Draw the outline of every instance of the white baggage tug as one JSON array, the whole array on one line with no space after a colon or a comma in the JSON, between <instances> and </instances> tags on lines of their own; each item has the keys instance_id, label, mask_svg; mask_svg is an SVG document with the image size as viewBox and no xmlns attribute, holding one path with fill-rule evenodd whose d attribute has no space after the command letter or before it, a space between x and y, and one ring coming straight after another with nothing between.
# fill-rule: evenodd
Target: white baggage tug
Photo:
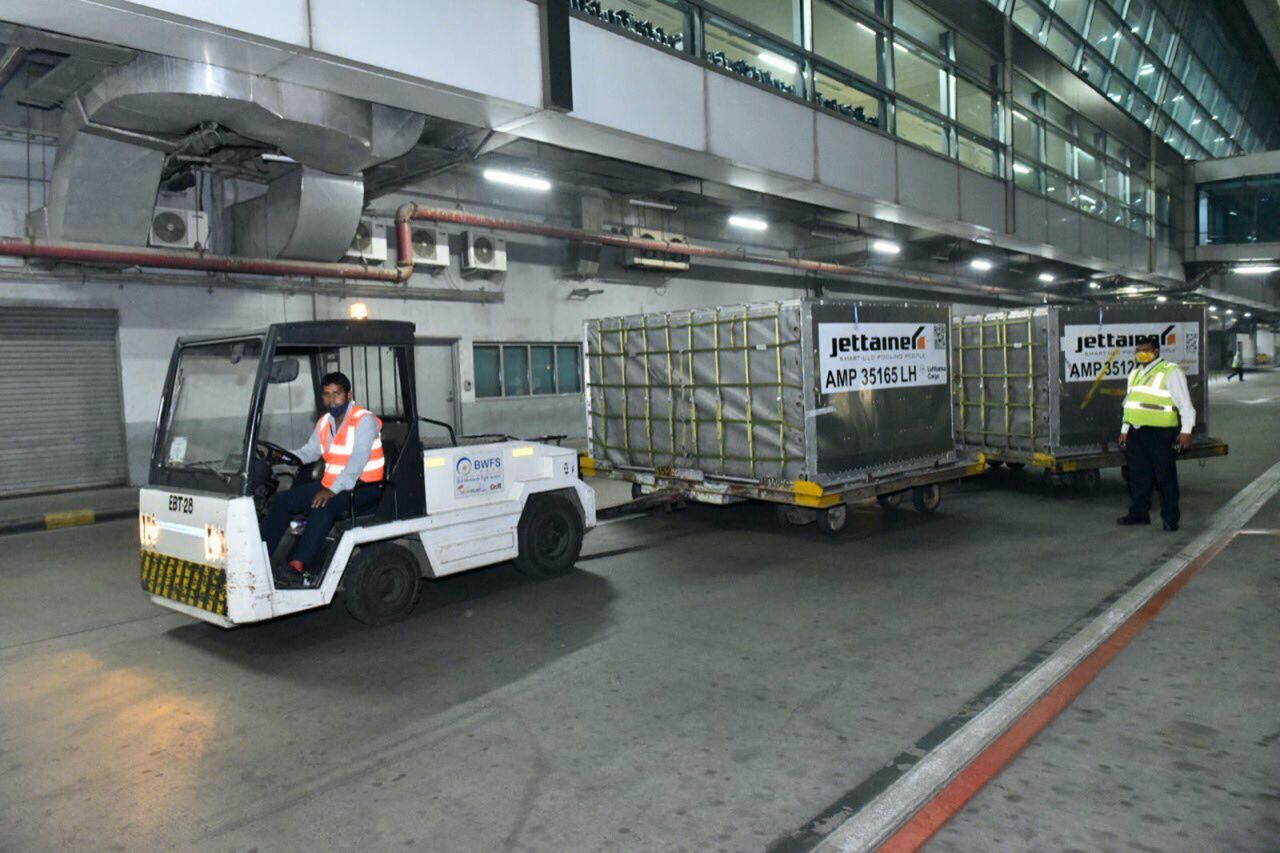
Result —
<instances>
[{"instance_id":1,"label":"white baggage tug","mask_svg":"<svg viewBox=\"0 0 1280 853\"><path fill-rule=\"evenodd\" d=\"M141 583L155 603L226 628L329 605L340 588L350 614L362 622L379 625L408 615L419 598L422 581L510 560L526 575L542 578L568 572L576 563L584 534L596 521L594 492L579 479L577 454L571 449L530 441L504 440L460 445L448 426L416 415L413 323L383 321L320 321L273 325L258 332L179 339L172 356L158 418L147 488L140 492ZM275 554L268 554L258 523L282 481L304 482L319 473L285 449L304 444L320 410L320 377L340 369L353 379L354 400L380 417L387 475L382 484L358 484L356 488L381 488L376 508L341 518L329 535L320 563L301 579L283 577L279 571L296 539L296 529L287 534ZM449 429L450 446L424 450L419 436L420 421Z\"/></svg>"}]
</instances>

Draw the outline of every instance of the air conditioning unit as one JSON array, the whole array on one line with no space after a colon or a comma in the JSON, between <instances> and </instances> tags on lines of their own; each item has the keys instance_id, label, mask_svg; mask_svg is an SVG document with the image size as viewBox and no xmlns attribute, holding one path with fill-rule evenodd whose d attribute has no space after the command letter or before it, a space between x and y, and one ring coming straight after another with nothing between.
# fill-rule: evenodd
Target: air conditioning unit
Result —
<instances>
[{"instance_id":1,"label":"air conditioning unit","mask_svg":"<svg viewBox=\"0 0 1280 853\"><path fill-rule=\"evenodd\" d=\"M386 225L369 219L361 219L350 246L344 256L345 260L356 261L370 265L379 265L387 261L387 248Z\"/></svg>"},{"instance_id":2,"label":"air conditioning unit","mask_svg":"<svg viewBox=\"0 0 1280 853\"><path fill-rule=\"evenodd\" d=\"M170 249L194 249L198 245L206 248L208 241L208 221L205 213L191 210L158 207L154 209L149 236L149 244L154 247Z\"/></svg>"},{"instance_id":3,"label":"air conditioning unit","mask_svg":"<svg viewBox=\"0 0 1280 853\"><path fill-rule=\"evenodd\" d=\"M462 272L467 275L489 275L505 272L507 268L506 240L487 233L468 232L464 232L464 251L462 261Z\"/></svg>"},{"instance_id":4,"label":"air conditioning unit","mask_svg":"<svg viewBox=\"0 0 1280 853\"><path fill-rule=\"evenodd\" d=\"M630 268L654 271L684 271L690 268L689 256L649 250L625 249L624 254L624 265ZM637 239L687 245L686 235L633 226L630 230L630 236Z\"/></svg>"},{"instance_id":5,"label":"air conditioning unit","mask_svg":"<svg viewBox=\"0 0 1280 853\"><path fill-rule=\"evenodd\" d=\"M438 272L450 266L450 253L447 233L440 229L413 227L411 232L413 260L415 268L426 268L433 272Z\"/></svg>"}]
</instances>

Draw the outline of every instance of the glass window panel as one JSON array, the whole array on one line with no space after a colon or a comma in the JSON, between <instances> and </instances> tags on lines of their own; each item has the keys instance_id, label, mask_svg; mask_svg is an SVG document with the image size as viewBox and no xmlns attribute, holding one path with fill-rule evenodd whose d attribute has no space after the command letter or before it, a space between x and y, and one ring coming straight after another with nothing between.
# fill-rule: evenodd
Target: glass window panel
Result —
<instances>
[{"instance_id":1,"label":"glass window panel","mask_svg":"<svg viewBox=\"0 0 1280 853\"><path fill-rule=\"evenodd\" d=\"M1175 122L1180 125L1185 124L1192 109L1192 105L1185 90L1178 84L1170 80L1167 86L1163 106L1164 111Z\"/></svg>"},{"instance_id":2,"label":"glass window panel","mask_svg":"<svg viewBox=\"0 0 1280 853\"><path fill-rule=\"evenodd\" d=\"M997 136L996 124L997 104L995 97L985 90L961 78L956 78L956 113L955 117L960 124L979 133L993 138Z\"/></svg>"},{"instance_id":3,"label":"glass window panel","mask_svg":"<svg viewBox=\"0 0 1280 853\"><path fill-rule=\"evenodd\" d=\"M998 88L998 64L995 58L984 49L971 40L961 35L957 34L955 38L955 59L958 66L974 75L980 80L994 88Z\"/></svg>"},{"instance_id":4,"label":"glass window panel","mask_svg":"<svg viewBox=\"0 0 1280 853\"><path fill-rule=\"evenodd\" d=\"M1041 127L1038 123L1019 110L1014 110L1013 115L1013 125L1014 147L1018 154L1036 162L1041 160L1040 144L1041 140Z\"/></svg>"},{"instance_id":5,"label":"glass window panel","mask_svg":"<svg viewBox=\"0 0 1280 853\"><path fill-rule=\"evenodd\" d=\"M1106 209L1104 201L1099 191L1091 187L1072 185L1072 200L1076 207L1085 212L1097 216L1104 216Z\"/></svg>"},{"instance_id":6,"label":"glass window panel","mask_svg":"<svg viewBox=\"0 0 1280 853\"><path fill-rule=\"evenodd\" d=\"M1038 113L1041 108L1041 101L1038 95L1039 87L1029 79L1018 72L1014 74L1013 94L1014 102L1025 109Z\"/></svg>"},{"instance_id":7,"label":"glass window panel","mask_svg":"<svg viewBox=\"0 0 1280 853\"><path fill-rule=\"evenodd\" d=\"M1041 96L1043 114L1058 125L1070 132L1074 132L1074 112L1059 100L1045 93Z\"/></svg>"},{"instance_id":8,"label":"glass window panel","mask_svg":"<svg viewBox=\"0 0 1280 853\"><path fill-rule=\"evenodd\" d=\"M505 396L521 396L530 394L529 379L528 347L522 346L504 346L502 350L503 362L503 390Z\"/></svg>"},{"instance_id":9,"label":"glass window panel","mask_svg":"<svg viewBox=\"0 0 1280 853\"><path fill-rule=\"evenodd\" d=\"M767 0L763 2L756 0L720 0L715 5L721 9L737 16L768 33L799 44L801 42L798 15L798 5L790 0Z\"/></svg>"},{"instance_id":10,"label":"glass window panel","mask_svg":"<svg viewBox=\"0 0 1280 853\"><path fill-rule=\"evenodd\" d=\"M1095 195L1105 193L1105 177L1104 168L1100 160L1088 152L1077 148L1076 157L1076 175L1080 182L1084 185Z\"/></svg>"},{"instance_id":11,"label":"glass window panel","mask_svg":"<svg viewBox=\"0 0 1280 853\"><path fill-rule=\"evenodd\" d=\"M1030 163L1019 161L1015 161L1013 168L1015 185L1024 190L1035 193L1041 193L1041 170Z\"/></svg>"},{"instance_id":12,"label":"glass window panel","mask_svg":"<svg viewBox=\"0 0 1280 853\"><path fill-rule=\"evenodd\" d=\"M1129 226L1130 229L1141 234L1148 234L1148 217L1131 211L1128 218Z\"/></svg>"},{"instance_id":13,"label":"glass window panel","mask_svg":"<svg viewBox=\"0 0 1280 853\"><path fill-rule=\"evenodd\" d=\"M1206 73L1203 66L1193 56L1188 59L1187 69L1183 79L1184 84L1193 97L1200 99L1201 95L1201 90L1206 82Z\"/></svg>"},{"instance_id":14,"label":"glass window panel","mask_svg":"<svg viewBox=\"0 0 1280 853\"><path fill-rule=\"evenodd\" d=\"M876 30L826 0L818 0L814 5L814 51L838 64L871 80L881 82L880 40Z\"/></svg>"},{"instance_id":15,"label":"glass window panel","mask_svg":"<svg viewBox=\"0 0 1280 853\"><path fill-rule=\"evenodd\" d=\"M1117 45L1113 63L1126 77L1132 80L1136 80L1139 64L1142 54L1142 50L1135 38L1130 33L1122 33L1117 40Z\"/></svg>"},{"instance_id":16,"label":"glass window panel","mask_svg":"<svg viewBox=\"0 0 1280 853\"><path fill-rule=\"evenodd\" d=\"M1106 89L1107 97L1120 107L1127 110L1130 106L1133 90L1132 86L1117 73L1111 73Z\"/></svg>"},{"instance_id":17,"label":"glass window panel","mask_svg":"<svg viewBox=\"0 0 1280 853\"><path fill-rule=\"evenodd\" d=\"M558 346L556 350L556 363L557 385L559 393L564 394L582 392L579 350L578 346Z\"/></svg>"},{"instance_id":18,"label":"glass window panel","mask_svg":"<svg viewBox=\"0 0 1280 853\"><path fill-rule=\"evenodd\" d=\"M586 0L572 0L571 7L577 11L639 36L678 50L685 50L690 41L687 36L691 31L692 16L688 4L676 0L609 0L605 3L593 3Z\"/></svg>"},{"instance_id":19,"label":"glass window panel","mask_svg":"<svg viewBox=\"0 0 1280 853\"><path fill-rule=\"evenodd\" d=\"M1054 21L1048 31L1048 35L1045 43L1048 50L1066 64L1071 64L1074 60L1078 45L1078 40L1074 34L1060 23Z\"/></svg>"},{"instance_id":20,"label":"glass window panel","mask_svg":"<svg viewBox=\"0 0 1280 853\"><path fill-rule=\"evenodd\" d=\"M1055 0L1054 11L1074 30L1080 33L1083 29L1089 5L1089 0Z\"/></svg>"},{"instance_id":21,"label":"glass window panel","mask_svg":"<svg viewBox=\"0 0 1280 853\"><path fill-rule=\"evenodd\" d=\"M1069 182L1061 177L1045 170L1044 177L1044 194L1050 198L1064 204L1071 204L1071 195Z\"/></svg>"},{"instance_id":22,"label":"glass window panel","mask_svg":"<svg viewBox=\"0 0 1280 853\"><path fill-rule=\"evenodd\" d=\"M1039 4L1028 0L1017 0L1012 17L1013 23L1038 40L1041 38L1041 32L1047 18L1046 14Z\"/></svg>"},{"instance_id":23,"label":"glass window panel","mask_svg":"<svg viewBox=\"0 0 1280 853\"><path fill-rule=\"evenodd\" d=\"M970 139L966 136L960 135L958 139L958 159L965 165L992 176L996 175L998 161L996 153L990 146Z\"/></svg>"},{"instance_id":24,"label":"glass window panel","mask_svg":"<svg viewBox=\"0 0 1280 853\"><path fill-rule=\"evenodd\" d=\"M1127 174L1116 166L1108 163L1104 166L1106 183L1106 193L1113 198L1127 202Z\"/></svg>"},{"instance_id":25,"label":"glass window panel","mask_svg":"<svg viewBox=\"0 0 1280 853\"><path fill-rule=\"evenodd\" d=\"M864 90L838 76L825 73L820 69L815 72L815 102L823 108L876 127L881 127L882 101L878 95Z\"/></svg>"},{"instance_id":26,"label":"glass window panel","mask_svg":"<svg viewBox=\"0 0 1280 853\"><path fill-rule=\"evenodd\" d=\"M536 345L530 347L531 385L531 394L555 394L555 380L554 347L549 345Z\"/></svg>"},{"instance_id":27,"label":"glass window panel","mask_svg":"<svg viewBox=\"0 0 1280 853\"><path fill-rule=\"evenodd\" d=\"M944 155L948 155L947 135L943 124L900 104L896 113L897 135L903 139Z\"/></svg>"},{"instance_id":28,"label":"glass window panel","mask_svg":"<svg viewBox=\"0 0 1280 853\"><path fill-rule=\"evenodd\" d=\"M1153 21L1147 43L1149 47L1160 61L1167 62L1173 39L1173 30L1165 17L1157 11Z\"/></svg>"},{"instance_id":29,"label":"glass window panel","mask_svg":"<svg viewBox=\"0 0 1280 853\"><path fill-rule=\"evenodd\" d=\"M1080 60L1076 67L1078 74L1087 81L1097 87L1102 87L1108 67L1107 61L1094 50L1087 48L1081 52Z\"/></svg>"},{"instance_id":30,"label":"glass window panel","mask_svg":"<svg viewBox=\"0 0 1280 853\"><path fill-rule=\"evenodd\" d=\"M1150 0L1130 0L1124 16L1130 32L1137 34L1140 38L1145 34L1152 7Z\"/></svg>"},{"instance_id":31,"label":"glass window panel","mask_svg":"<svg viewBox=\"0 0 1280 853\"><path fill-rule=\"evenodd\" d=\"M1046 163L1061 172L1070 173L1072 169L1072 154L1074 146L1069 142L1065 136L1053 129L1046 129L1045 134Z\"/></svg>"},{"instance_id":32,"label":"glass window panel","mask_svg":"<svg viewBox=\"0 0 1280 853\"><path fill-rule=\"evenodd\" d=\"M502 397L502 389L500 377L500 348L496 346L474 346L473 353L475 390L477 398Z\"/></svg>"},{"instance_id":33,"label":"glass window panel","mask_svg":"<svg viewBox=\"0 0 1280 853\"><path fill-rule=\"evenodd\" d=\"M788 55L786 51L734 25L707 15L704 24L704 57L709 63L788 94L798 94L802 92L803 67L799 58Z\"/></svg>"},{"instance_id":34,"label":"glass window panel","mask_svg":"<svg viewBox=\"0 0 1280 853\"><path fill-rule=\"evenodd\" d=\"M1147 196L1149 188L1148 182L1143 178L1135 174L1130 174L1129 178L1128 201L1129 206L1133 209L1140 212L1145 212L1148 207Z\"/></svg>"},{"instance_id":35,"label":"glass window panel","mask_svg":"<svg viewBox=\"0 0 1280 853\"><path fill-rule=\"evenodd\" d=\"M947 38L950 28L908 0L894 0L894 27L908 34L934 49L945 53L948 47Z\"/></svg>"},{"instance_id":36,"label":"glass window panel","mask_svg":"<svg viewBox=\"0 0 1280 853\"><path fill-rule=\"evenodd\" d=\"M1148 127L1151 126L1155 111L1154 103L1139 94L1135 94L1132 99L1129 109L1130 114L1136 119Z\"/></svg>"},{"instance_id":37,"label":"glass window panel","mask_svg":"<svg viewBox=\"0 0 1280 853\"><path fill-rule=\"evenodd\" d=\"M946 113L946 76L942 70L940 63L918 50L898 42L894 44L895 88L897 92L940 113Z\"/></svg>"},{"instance_id":38,"label":"glass window panel","mask_svg":"<svg viewBox=\"0 0 1280 853\"><path fill-rule=\"evenodd\" d=\"M1105 58L1109 60L1124 27L1116 16L1099 3L1096 7L1090 25L1088 41Z\"/></svg>"},{"instance_id":39,"label":"glass window panel","mask_svg":"<svg viewBox=\"0 0 1280 853\"><path fill-rule=\"evenodd\" d=\"M1162 75L1160 68L1154 56L1149 53L1143 53L1135 77L1138 88L1149 97L1154 97L1157 93Z\"/></svg>"}]
</instances>

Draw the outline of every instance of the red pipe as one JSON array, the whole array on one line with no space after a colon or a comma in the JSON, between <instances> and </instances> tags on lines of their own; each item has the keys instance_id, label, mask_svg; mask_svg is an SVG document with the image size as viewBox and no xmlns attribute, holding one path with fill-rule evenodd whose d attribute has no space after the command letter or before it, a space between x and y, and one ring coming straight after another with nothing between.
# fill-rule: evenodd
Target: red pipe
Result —
<instances>
[{"instance_id":1,"label":"red pipe","mask_svg":"<svg viewBox=\"0 0 1280 853\"><path fill-rule=\"evenodd\" d=\"M427 220L623 248L758 264L842 276L869 276L920 285L936 285L939 281L928 276L797 258L773 256L742 251L718 249L663 241L646 240L618 234L592 232L577 228L505 219L447 209L420 207L412 202L397 209L396 220L399 266L412 268L411 225L412 220ZM972 290L996 293L1017 293L1009 289L992 286L971 285Z\"/></svg>"},{"instance_id":2,"label":"red pipe","mask_svg":"<svg viewBox=\"0 0 1280 853\"><path fill-rule=\"evenodd\" d=\"M350 264L245 258L197 253L176 252L162 249L113 247L81 243L45 242L13 238L0 238L0 255L79 263L106 264L219 272L283 277L288 276L332 278L400 283L406 281L412 272L412 254L409 246L410 265L407 270L401 265L391 270Z\"/></svg>"}]
</instances>

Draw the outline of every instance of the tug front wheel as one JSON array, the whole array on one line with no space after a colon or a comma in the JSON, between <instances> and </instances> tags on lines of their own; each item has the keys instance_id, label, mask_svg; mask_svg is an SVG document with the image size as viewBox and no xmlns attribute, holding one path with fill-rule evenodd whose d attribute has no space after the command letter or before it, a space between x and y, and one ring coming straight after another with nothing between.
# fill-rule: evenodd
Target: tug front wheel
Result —
<instances>
[{"instance_id":1,"label":"tug front wheel","mask_svg":"<svg viewBox=\"0 0 1280 853\"><path fill-rule=\"evenodd\" d=\"M545 494L530 496L519 523L517 539L518 554L514 562L517 570L529 577L539 579L561 575L570 571L576 563L581 549L584 531L582 520L575 505L563 496Z\"/></svg>"}]
</instances>

